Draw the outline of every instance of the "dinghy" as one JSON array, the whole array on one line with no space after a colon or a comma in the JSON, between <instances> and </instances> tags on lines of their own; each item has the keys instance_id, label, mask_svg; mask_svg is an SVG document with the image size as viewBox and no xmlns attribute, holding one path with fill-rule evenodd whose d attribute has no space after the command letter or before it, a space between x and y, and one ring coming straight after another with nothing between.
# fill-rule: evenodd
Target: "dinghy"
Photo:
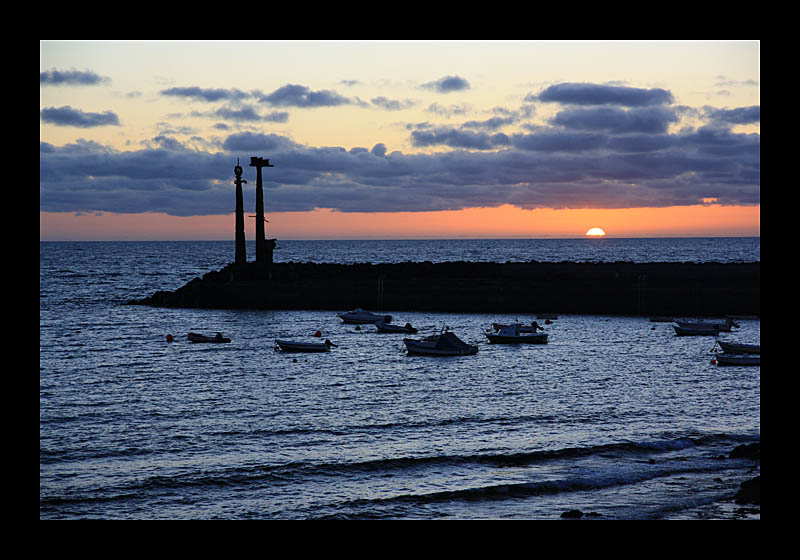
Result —
<instances>
[{"instance_id":1,"label":"dinghy","mask_svg":"<svg viewBox=\"0 0 800 560\"><path fill-rule=\"evenodd\" d=\"M414 328L410 323L407 323L403 326L388 324L382 321L380 321L375 323L376 328L378 333L397 333L414 334L418 332L418 329Z\"/></svg>"},{"instance_id":2,"label":"dinghy","mask_svg":"<svg viewBox=\"0 0 800 560\"><path fill-rule=\"evenodd\" d=\"M716 342L725 353L742 354L760 354L760 344L748 344L732 342L728 342L719 340Z\"/></svg>"},{"instance_id":3,"label":"dinghy","mask_svg":"<svg viewBox=\"0 0 800 560\"><path fill-rule=\"evenodd\" d=\"M194 343L230 343L232 339L223 337L221 333L217 332L215 336L212 337L197 333L190 332L187 336L190 341Z\"/></svg>"},{"instance_id":4,"label":"dinghy","mask_svg":"<svg viewBox=\"0 0 800 560\"><path fill-rule=\"evenodd\" d=\"M742 354L720 353L715 356L716 363L721 366L743 366L760 365L760 354Z\"/></svg>"},{"instance_id":5,"label":"dinghy","mask_svg":"<svg viewBox=\"0 0 800 560\"><path fill-rule=\"evenodd\" d=\"M327 339L323 343L307 342L301 342L282 340L277 340L275 341L278 347L285 352L329 352L331 347L335 347L337 346Z\"/></svg>"}]
</instances>

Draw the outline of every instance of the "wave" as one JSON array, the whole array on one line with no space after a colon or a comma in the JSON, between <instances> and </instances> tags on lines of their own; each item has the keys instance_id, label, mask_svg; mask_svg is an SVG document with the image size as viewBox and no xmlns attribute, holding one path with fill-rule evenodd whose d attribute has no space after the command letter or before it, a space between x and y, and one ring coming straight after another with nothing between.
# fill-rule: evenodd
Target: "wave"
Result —
<instances>
[{"instance_id":1,"label":"wave","mask_svg":"<svg viewBox=\"0 0 800 560\"><path fill-rule=\"evenodd\" d=\"M439 479L443 472L463 472L472 468L502 469L545 466L542 470L532 469L530 474L544 479L505 483L484 475L463 480L454 477L447 483L453 488L434 490L432 485L414 486L419 492L409 491L408 485L402 484L385 495L367 498L354 494L331 505L335 512L322 510L314 514L317 518L335 518L400 507L458 501L490 501L593 490L639 483L657 478L694 473L713 473L734 469L745 471L752 467L752 460L728 459L713 453L695 453L690 456L677 456L673 453L729 443L731 449L740 441L755 441L761 438L737 435L707 435L640 442L632 441L601 445L519 453L498 453L389 458L354 462L326 462L300 461L281 464L244 465L203 470L181 468L173 474L158 474L148 477L132 477L115 485L78 491L72 496L40 489L40 511L66 504L120 501L183 490L219 488L260 491L277 486L303 488L319 484L320 479L339 486L353 480L360 484L406 477L424 481L435 473Z\"/></svg>"}]
</instances>

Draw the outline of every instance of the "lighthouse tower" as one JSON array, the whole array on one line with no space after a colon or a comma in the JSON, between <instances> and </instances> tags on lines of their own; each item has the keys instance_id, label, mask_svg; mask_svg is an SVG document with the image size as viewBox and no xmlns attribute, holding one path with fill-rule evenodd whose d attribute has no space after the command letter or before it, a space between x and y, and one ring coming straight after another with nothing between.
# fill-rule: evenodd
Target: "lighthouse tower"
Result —
<instances>
[{"instance_id":1,"label":"lighthouse tower","mask_svg":"<svg viewBox=\"0 0 800 560\"><path fill-rule=\"evenodd\" d=\"M271 257L268 262L266 238L265 240L265 228L264 205L263 195L262 172L262 167L275 167L269 163L269 159L264 159L260 157L251 157L250 166L256 167L257 176L256 185L256 222L255 226L256 256L256 264L265 267L271 264Z\"/></svg>"},{"instance_id":2,"label":"lighthouse tower","mask_svg":"<svg viewBox=\"0 0 800 560\"><path fill-rule=\"evenodd\" d=\"M246 264L246 254L245 235L244 220L243 197L242 184L248 182L241 178L243 168L239 165L239 161L237 157L237 164L234 168L234 172L236 176L234 183L236 187L235 233L235 264Z\"/></svg>"}]
</instances>

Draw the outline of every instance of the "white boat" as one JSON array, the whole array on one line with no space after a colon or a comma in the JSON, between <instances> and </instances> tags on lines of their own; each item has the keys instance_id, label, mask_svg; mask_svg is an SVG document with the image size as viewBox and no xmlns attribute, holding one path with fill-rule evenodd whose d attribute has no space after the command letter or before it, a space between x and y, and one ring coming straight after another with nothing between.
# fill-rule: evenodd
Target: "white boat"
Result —
<instances>
[{"instance_id":1,"label":"white boat","mask_svg":"<svg viewBox=\"0 0 800 560\"><path fill-rule=\"evenodd\" d=\"M682 323L676 322L673 327L677 336L684 336L707 335L715 336L719 334L719 328L715 325L709 325L698 323Z\"/></svg>"},{"instance_id":2,"label":"white boat","mask_svg":"<svg viewBox=\"0 0 800 560\"><path fill-rule=\"evenodd\" d=\"M726 352L730 354L761 354L761 344L744 344L740 342L727 342L723 340L718 340L717 343L723 352Z\"/></svg>"},{"instance_id":3,"label":"white boat","mask_svg":"<svg viewBox=\"0 0 800 560\"><path fill-rule=\"evenodd\" d=\"M281 340L276 340L275 342L282 351L287 352L329 352L331 347L335 347L337 346L327 339L323 343L309 342L301 342Z\"/></svg>"},{"instance_id":4,"label":"white boat","mask_svg":"<svg viewBox=\"0 0 800 560\"><path fill-rule=\"evenodd\" d=\"M375 323L376 328L378 333L397 333L414 334L418 332L418 329L414 328L410 323L407 323L403 326L390 324L380 321Z\"/></svg>"},{"instance_id":5,"label":"white boat","mask_svg":"<svg viewBox=\"0 0 800 560\"><path fill-rule=\"evenodd\" d=\"M432 356L446 356L473 355L478 352L478 346L468 344L459 339L455 334L446 329L439 334L426 337L420 340L408 339L403 339L409 354L416 354Z\"/></svg>"},{"instance_id":6,"label":"white boat","mask_svg":"<svg viewBox=\"0 0 800 560\"><path fill-rule=\"evenodd\" d=\"M485 333L490 343L497 344L518 344L523 343L546 344L548 336L546 333L525 333L520 330L521 324L513 324L504 327L497 332L486 331Z\"/></svg>"},{"instance_id":7,"label":"white boat","mask_svg":"<svg viewBox=\"0 0 800 560\"><path fill-rule=\"evenodd\" d=\"M732 319L725 319L721 320L697 321L675 321L680 327L691 329L696 328L715 327L720 332L731 332L732 327L739 327L739 324L735 323Z\"/></svg>"},{"instance_id":8,"label":"white boat","mask_svg":"<svg viewBox=\"0 0 800 560\"><path fill-rule=\"evenodd\" d=\"M718 365L723 366L740 365L738 366L755 365L760 365L760 354L743 354L721 353L715 355L715 360Z\"/></svg>"},{"instance_id":9,"label":"white boat","mask_svg":"<svg viewBox=\"0 0 800 560\"><path fill-rule=\"evenodd\" d=\"M379 322L387 323L391 323L392 319L391 315L380 315L369 312L359 308L349 312L338 314L338 316L342 319L344 323L355 324L367 324Z\"/></svg>"}]
</instances>

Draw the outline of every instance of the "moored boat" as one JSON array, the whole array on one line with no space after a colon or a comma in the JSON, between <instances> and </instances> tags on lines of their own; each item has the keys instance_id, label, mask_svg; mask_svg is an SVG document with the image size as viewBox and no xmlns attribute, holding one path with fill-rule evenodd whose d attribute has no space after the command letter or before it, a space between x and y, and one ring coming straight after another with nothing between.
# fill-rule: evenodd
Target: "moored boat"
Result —
<instances>
[{"instance_id":1,"label":"moored boat","mask_svg":"<svg viewBox=\"0 0 800 560\"><path fill-rule=\"evenodd\" d=\"M335 347L337 346L327 339L323 343L307 342L301 342L282 340L276 340L275 342L282 351L287 352L329 352L331 347Z\"/></svg>"},{"instance_id":2,"label":"moored boat","mask_svg":"<svg viewBox=\"0 0 800 560\"><path fill-rule=\"evenodd\" d=\"M342 319L344 323L353 324L365 324L376 323L380 321L384 323L391 323L392 319L391 315L380 315L369 312L359 308L349 312L338 314L338 316Z\"/></svg>"},{"instance_id":3,"label":"moored boat","mask_svg":"<svg viewBox=\"0 0 800 560\"><path fill-rule=\"evenodd\" d=\"M721 366L741 366L760 365L760 354L744 354L720 353L715 356L716 363Z\"/></svg>"},{"instance_id":4,"label":"moored boat","mask_svg":"<svg viewBox=\"0 0 800 560\"><path fill-rule=\"evenodd\" d=\"M672 325L677 336L685 336L708 335L715 336L719 334L719 328L715 325L705 325L697 323L696 324L684 323L677 323Z\"/></svg>"},{"instance_id":5,"label":"moored boat","mask_svg":"<svg viewBox=\"0 0 800 560\"><path fill-rule=\"evenodd\" d=\"M538 325L537 321L532 321L531 325L526 325L519 323L506 324L498 323L492 323L492 327L495 331L499 331L509 326L517 324L519 325L519 333L534 333L540 330L544 330L544 328Z\"/></svg>"},{"instance_id":6,"label":"moored boat","mask_svg":"<svg viewBox=\"0 0 800 560\"><path fill-rule=\"evenodd\" d=\"M710 327L715 327L720 332L731 332L732 327L739 327L739 324L735 323L732 319L726 319L722 320L696 321L674 321L681 327L690 329Z\"/></svg>"},{"instance_id":7,"label":"moored boat","mask_svg":"<svg viewBox=\"0 0 800 560\"><path fill-rule=\"evenodd\" d=\"M403 341L409 354L416 354L432 356L448 356L473 355L478 352L478 346L468 344L459 339L455 334L445 329L442 333L426 337L420 340L409 339L405 338Z\"/></svg>"},{"instance_id":8,"label":"moored boat","mask_svg":"<svg viewBox=\"0 0 800 560\"><path fill-rule=\"evenodd\" d=\"M716 342L725 353L744 354L760 354L760 344L751 344L730 342L719 340Z\"/></svg>"},{"instance_id":9,"label":"moored boat","mask_svg":"<svg viewBox=\"0 0 800 560\"><path fill-rule=\"evenodd\" d=\"M382 321L375 322L375 325L378 333L397 333L414 334L418 332L418 329L414 328L410 323L406 323L404 326L389 324Z\"/></svg>"},{"instance_id":10,"label":"moored boat","mask_svg":"<svg viewBox=\"0 0 800 560\"><path fill-rule=\"evenodd\" d=\"M232 339L223 336L221 333L217 332L215 336L208 336L201 334L197 333L189 332L187 336L189 340L194 343L230 343Z\"/></svg>"},{"instance_id":11,"label":"moored boat","mask_svg":"<svg viewBox=\"0 0 800 560\"><path fill-rule=\"evenodd\" d=\"M546 344L548 336L546 333L523 333L520 329L521 325L517 324L512 324L505 327L494 333L489 331L485 332L490 343L497 344L518 344L523 343Z\"/></svg>"}]
</instances>

